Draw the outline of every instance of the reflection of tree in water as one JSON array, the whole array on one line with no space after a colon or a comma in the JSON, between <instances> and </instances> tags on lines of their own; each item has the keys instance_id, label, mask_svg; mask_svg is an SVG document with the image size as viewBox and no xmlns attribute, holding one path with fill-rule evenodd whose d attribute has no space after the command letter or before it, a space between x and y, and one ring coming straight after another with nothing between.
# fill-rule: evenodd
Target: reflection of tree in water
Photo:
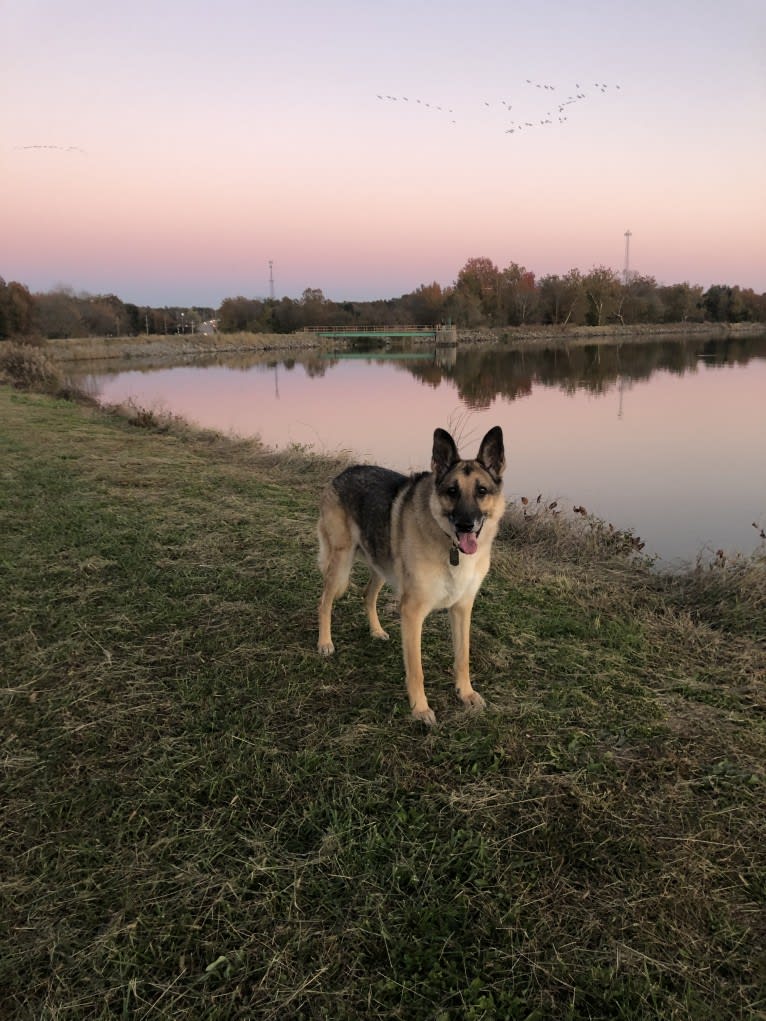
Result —
<instances>
[{"instance_id":1,"label":"reflection of tree in water","mask_svg":"<svg viewBox=\"0 0 766 1021\"><path fill-rule=\"evenodd\" d=\"M388 364L411 375L428 387L437 389L445 379L453 382L463 403L475 410L486 409L498 395L511 401L529 396L535 386L558 388L569 394L582 390L601 395L634 382L648 379L658 370L680 375L707 367L746 364L753 359L766 359L766 337L751 338L676 341L670 340L615 344L577 344L535 348L509 348L499 345L459 348L456 356L445 357L391 359ZM309 378L321 378L343 360L343 353L336 357L318 352L293 354L285 358L272 353L222 354L203 360L194 359L194 364L219 364L246 370L256 365L293 369L300 364ZM369 362L376 362L375 353L370 353Z\"/></svg>"},{"instance_id":2,"label":"reflection of tree in water","mask_svg":"<svg viewBox=\"0 0 766 1021\"><path fill-rule=\"evenodd\" d=\"M606 394L618 385L648 379L659 370L679 375L699 371L701 365L714 366L745 364L754 359L766 359L766 338L741 338L735 339L676 341L642 341L637 343L576 345L538 349L491 346L459 350L455 366L449 367L428 362L402 363L402 367L427 385L436 386L444 379L451 379L456 384L461 400L472 409L486 408L498 395L512 401L529 395L534 385L559 388L570 394L582 389L595 394Z\"/></svg>"}]
</instances>

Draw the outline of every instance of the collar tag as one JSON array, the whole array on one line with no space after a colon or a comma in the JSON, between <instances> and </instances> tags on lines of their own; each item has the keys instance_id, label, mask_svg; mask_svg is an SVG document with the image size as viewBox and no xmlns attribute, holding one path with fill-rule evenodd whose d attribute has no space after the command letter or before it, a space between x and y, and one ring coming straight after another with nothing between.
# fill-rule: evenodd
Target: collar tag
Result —
<instances>
[{"instance_id":1,"label":"collar tag","mask_svg":"<svg viewBox=\"0 0 766 1021\"><path fill-rule=\"evenodd\" d=\"M457 546L453 545L450 549L450 564L454 567L459 565L459 550Z\"/></svg>"}]
</instances>

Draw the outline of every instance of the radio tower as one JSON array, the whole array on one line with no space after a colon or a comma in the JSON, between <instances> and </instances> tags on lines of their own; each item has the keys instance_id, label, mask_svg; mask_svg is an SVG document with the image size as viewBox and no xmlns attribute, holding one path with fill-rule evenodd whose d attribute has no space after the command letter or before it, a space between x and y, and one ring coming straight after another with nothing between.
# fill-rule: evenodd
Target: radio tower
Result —
<instances>
[{"instance_id":1,"label":"radio tower","mask_svg":"<svg viewBox=\"0 0 766 1021\"><path fill-rule=\"evenodd\" d=\"M273 303L275 296L274 284L273 269L273 261L269 259L268 263L269 267L269 278L270 298Z\"/></svg>"},{"instance_id":2,"label":"radio tower","mask_svg":"<svg viewBox=\"0 0 766 1021\"><path fill-rule=\"evenodd\" d=\"M629 261L630 251L630 239L633 233L628 229L625 233L625 251L624 274L624 284L628 286L630 274L630 265Z\"/></svg>"}]
</instances>

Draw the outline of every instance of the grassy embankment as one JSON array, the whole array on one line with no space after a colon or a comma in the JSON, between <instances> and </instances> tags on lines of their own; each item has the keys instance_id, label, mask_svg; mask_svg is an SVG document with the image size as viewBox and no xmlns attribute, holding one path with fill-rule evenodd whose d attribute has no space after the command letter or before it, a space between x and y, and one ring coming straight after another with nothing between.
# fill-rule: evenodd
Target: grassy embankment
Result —
<instances>
[{"instance_id":1,"label":"grassy embankment","mask_svg":"<svg viewBox=\"0 0 766 1021\"><path fill-rule=\"evenodd\" d=\"M322 340L312 333L280 334L230 333L199 334L142 335L123 337L100 337L55 339L40 342L49 356L57 362L97 359L134 359L141 360L185 357L194 358L204 355L230 354L239 352L310 351L324 346Z\"/></svg>"},{"instance_id":2,"label":"grassy embankment","mask_svg":"<svg viewBox=\"0 0 766 1021\"><path fill-rule=\"evenodd\" d=\"M590 520L571 526L543 514L528 523L512 510L498 541L496 562L475 611L473 669L489 709L467 715L450 695L447 620L436 614L426 627L424 663L439 726L428 732L408 720L396 624L388 645L368 640L358 582L336 609L336 656L327 662L315 654L315 516L318 490L338 465L294 451L281 455L144 416L128 418L0 386L3 753L0 990L3 1017L71 1021L87 1018L569 1019L753 1019L766 1017L766 720L766 564L762 556L668 580L618 552L616 538ZM391 622L395 608L382 599L382 619Z\"/></svg>"}]
</instances>

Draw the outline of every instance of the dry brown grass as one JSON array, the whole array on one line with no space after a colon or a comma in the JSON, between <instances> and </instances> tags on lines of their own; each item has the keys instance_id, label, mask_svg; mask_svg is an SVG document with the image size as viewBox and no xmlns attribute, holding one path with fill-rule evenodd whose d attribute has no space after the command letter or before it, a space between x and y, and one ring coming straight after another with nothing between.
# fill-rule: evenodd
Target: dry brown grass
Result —
<instances>
[{"instance_id":1,"label":"dry brown grass","mask_svg":"<svg viewBox=\"0 0 766 1021\"><path fill-rule=\"evenodd\" d=\"M189 358L219 353L287 351L309 351L323 347L321 339L312 334L221 333L201 334L176 334L102 338L104 337L55 339L46 341L45 346L51 358L57 362L127 359L147 360Z\"/></svg>"}]
</instances>

